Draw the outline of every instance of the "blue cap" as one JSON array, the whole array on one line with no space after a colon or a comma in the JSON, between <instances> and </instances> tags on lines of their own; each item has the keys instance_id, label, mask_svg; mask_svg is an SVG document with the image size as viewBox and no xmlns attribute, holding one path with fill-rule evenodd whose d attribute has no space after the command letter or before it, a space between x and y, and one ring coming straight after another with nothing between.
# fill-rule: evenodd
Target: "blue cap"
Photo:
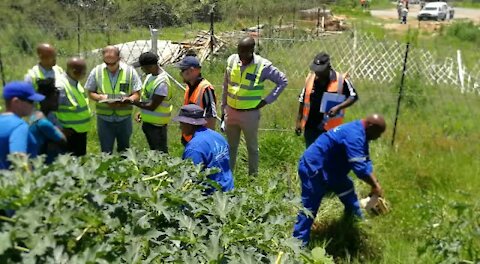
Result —
<instances>
[{"instance_id":1,"label":"blue cap","mask_svg":"<svg viewBox=\"0 0 480 264\"><path fill-rule=\"evenodd\" d=\"M193 56L185 56L180 62L175 65L176 67L181 69L182 70L190 68L201 68L200 62L197 57Z\"/></svg>"},{"instance_id":2,"label":"blue cap","mask_svg":"<svg viewBox=\"0 0 480 264\"><path fill-rule=\"evenodd\" d=\"M5 100L9 100L15 97L16 97L23 100L28 100L32 101L39 102L45 99L45 96L35 92L34 86L30 83L28 82L18 81L14 81L5 85L3 92L3 97Z\"/></svg>"}]
</instances>

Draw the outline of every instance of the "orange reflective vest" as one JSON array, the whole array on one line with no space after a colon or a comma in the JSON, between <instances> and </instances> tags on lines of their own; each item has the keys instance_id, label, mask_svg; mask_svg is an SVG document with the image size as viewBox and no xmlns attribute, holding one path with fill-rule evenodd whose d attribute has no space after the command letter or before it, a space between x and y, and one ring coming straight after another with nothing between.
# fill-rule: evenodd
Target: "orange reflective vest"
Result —
<instances>
[{"instance_id":1,"label":"orange reflective vest","mask_svg":"<svg viewBox=\"0 0 480 264\"><path fill-rule=\"evenodd\" d=\"M310 108L310 96L313 90L314 82L316 76L314 72L310 72L306 79L305 86L305 93L304 97L303 110L301 124L302 129L304 128L307 122L309 116ZM343 90L344 76L336 71L336 79L330 82L327 88L327 93L337 93L342 94ZM342 124L345 112L344 108L334 117L329 117L327 121L326 121L324 125L324 129L328 131L333 128Z\"/></svg>"},{"instance_id":2,"label":"orange reflective vest","mask_svg":"<svg viewBox=\"0 0 480 264\"><path fill-rule=\"evenodd\" d=\"M184 100L184 105L191 104L195 104L204 109L203 100L203 96L204 92L206 89L210 89L214 90L212 84L205 79L203 79L198 85L197 87L189 97L190 92L190 88L188 84L185 91Z\"/></svg>"},{"instance_id":3,"label":"orange reflective vest","mask_svg":"<svg viewBox=\"0 0 480 264\"><path fill-rule=\"evenodd\" d=\"M184 97L184 105L193 104L195 104L204 109L203 100L203 95L206 89L210 89L214 90L214 88L210 82L205 79L203 79L198 85L191 95L190 94L190 86L187 84ZM189 142L193 137L193 135L188 136L184 134L182 134L183 139L187 142Z\"/></svg>"}]
</instances>

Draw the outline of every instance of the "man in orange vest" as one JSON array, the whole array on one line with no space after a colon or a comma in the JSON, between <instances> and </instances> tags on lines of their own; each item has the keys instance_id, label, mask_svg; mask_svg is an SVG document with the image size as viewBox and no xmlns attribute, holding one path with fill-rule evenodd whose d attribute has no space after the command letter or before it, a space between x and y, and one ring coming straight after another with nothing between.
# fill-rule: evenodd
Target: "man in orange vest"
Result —
<instances>
[{"instance_id":1,"label":"man in orange vest","mask_svg":"<svg viewBox=\"0 0 480 264\"><path fill-rule=\"evenodd\" d=\"M296 134L300 136L303 130L307 148L324 132L343 123L343 118L346 108L355 103L358 99L357 92L351 83L347 78L347 74L340 73L332 69L330 62L330 57L326 52L322 52L316 55L310 67L311 71L306 79L305 86L299 97L300 104L296 124ZM335 105L335 100L332 108L332 102L326 100L322 101L325 94L328 94L328 98L332 97L342 101ZM321 107L323 102L324 106Z\"/></svg>"},{"instance_id":2,"label":"man in orange vest","mask_svg":"<svg viewBox=\"0 0 480 264\"><path fill-rule=\"evenodd\" d=\"M194 55L191 54L184 57L176 66L180 69L180 73L183 79L186 84L186 88L184 98L184 105L193 104L197 105L205 110L205 118L207 121L206 127L210 129L215 130L217 114L216 105L216 98L213 85L201 75L201 65L199 59ZM182 138L188 142L188 138Z\"/></svg>"}]
</instances>

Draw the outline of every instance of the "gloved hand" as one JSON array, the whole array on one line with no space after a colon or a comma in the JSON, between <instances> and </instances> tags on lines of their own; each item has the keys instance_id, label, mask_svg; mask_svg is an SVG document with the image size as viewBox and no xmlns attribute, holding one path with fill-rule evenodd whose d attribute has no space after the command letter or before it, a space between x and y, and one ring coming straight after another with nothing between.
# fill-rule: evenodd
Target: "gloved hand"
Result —
<instances>
[{"instance_id":1,"label":"gloved hand","mask_svg":"<svg viewBox=\"0 0 480 264\"><path fill-rule=\"evenodd\" d=\"M370 196L360 200L360 206L366 210L369 214L377 215L384 214L388 213L390 211L390 207L387 201L383 198L376 195L372 195Z\"/></svg>"}]
</instances>

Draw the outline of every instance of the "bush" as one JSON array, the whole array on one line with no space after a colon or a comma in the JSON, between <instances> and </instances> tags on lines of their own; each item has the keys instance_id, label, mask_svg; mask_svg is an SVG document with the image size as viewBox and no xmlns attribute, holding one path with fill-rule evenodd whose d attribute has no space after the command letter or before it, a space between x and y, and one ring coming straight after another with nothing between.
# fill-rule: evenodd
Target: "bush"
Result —
<instances>
[{"instance_id":1,"label":"bush","mask_svg":"<svg viewBox=\"0 0 480 264\"><path fill-rule=\"evenodd\" d=\"M478 263L480 260L480 208L479 204L468 203L464 202L453 202L441 208L428 217L431 218L429 225L426 229L424 234L429 234L423 247L419 248L419 253L422 255L428 252L436 258L436 263Z\"/></svg>"},{"instance_id":2,"label":"bush","mask_svg":"<svg viewBox=\"0 0 480 264\"><path fill-rule=\"evenodd\" d=\"M450 37L469 42L478 43L480 44L480 27L474 24L474 23L470 21L468 22L457 22L448 27L446 31L446 35Z\"/></svg>"}]
</instances>

